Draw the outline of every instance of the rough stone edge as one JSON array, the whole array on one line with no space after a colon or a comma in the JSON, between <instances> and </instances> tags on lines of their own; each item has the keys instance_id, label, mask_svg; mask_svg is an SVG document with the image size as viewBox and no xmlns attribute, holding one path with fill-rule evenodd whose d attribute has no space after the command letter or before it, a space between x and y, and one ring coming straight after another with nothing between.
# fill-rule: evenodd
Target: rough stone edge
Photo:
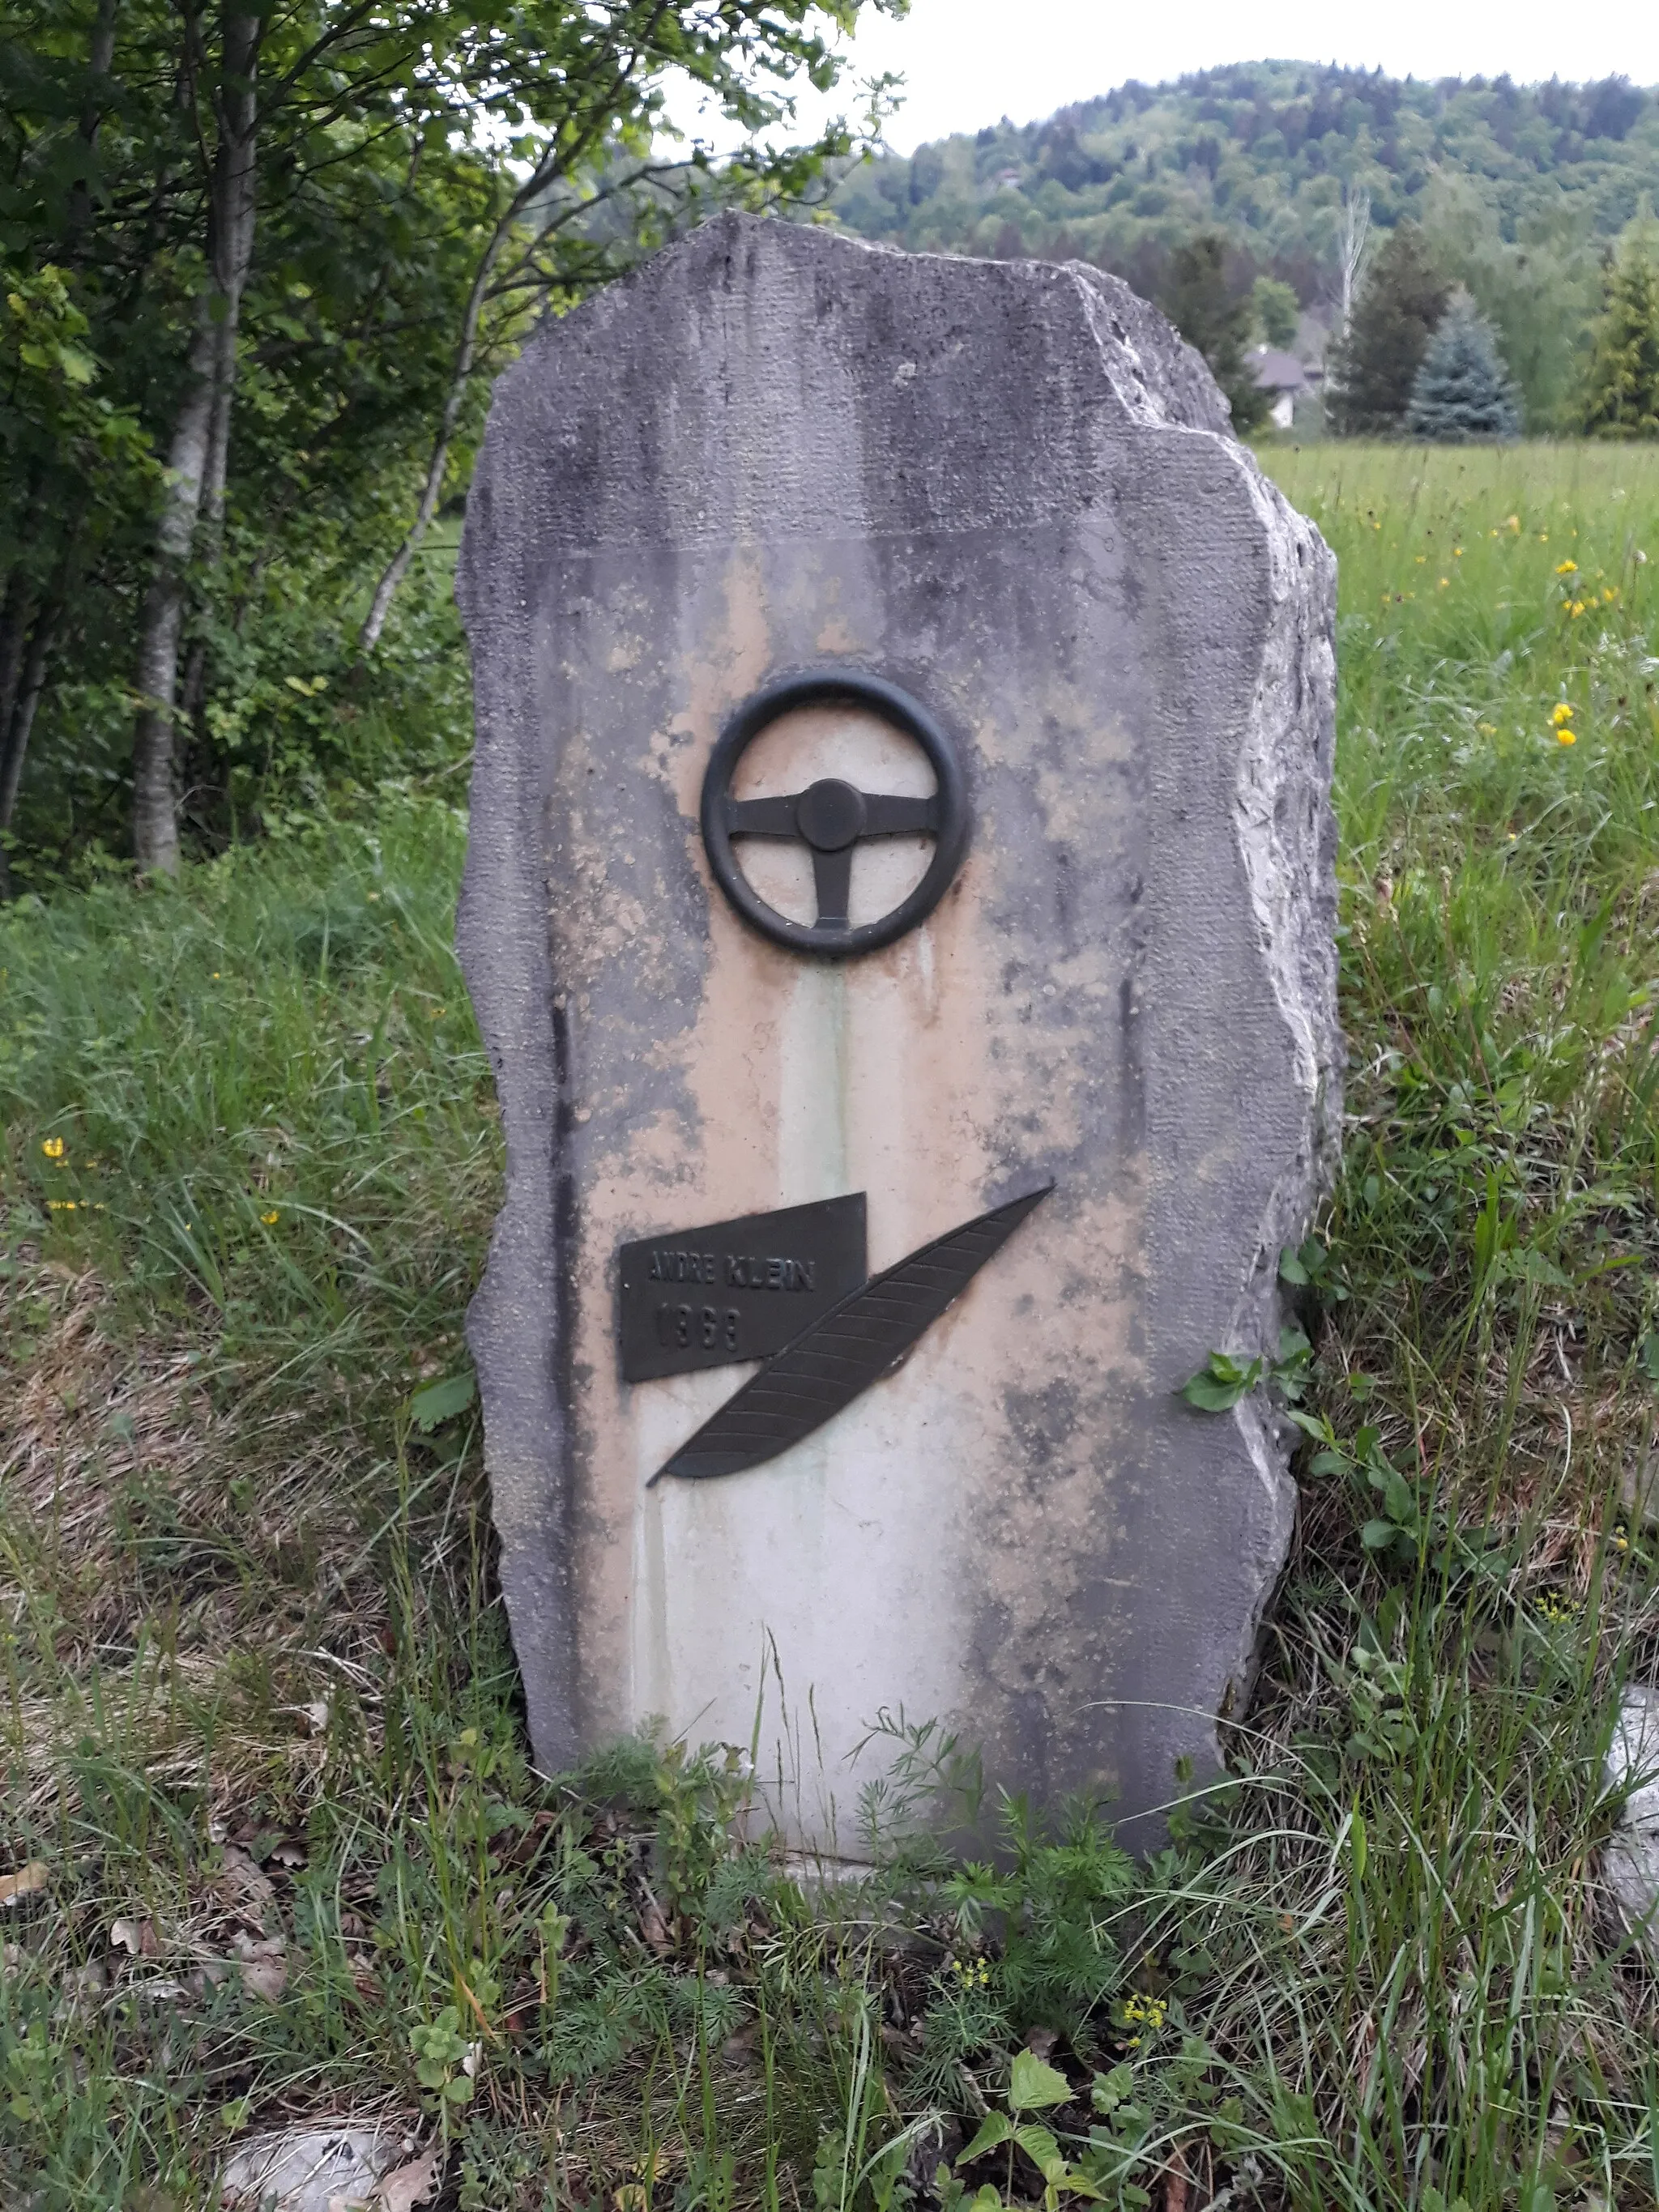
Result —
<instances>
[{"instance_id":1,"label":"rough stone edge","mask_svg":"<svg viewBox=\"0 0 1659 2212\"><path fill-rule=\"evenodd\" d=\"M1646 1953L1650 1964L1659 1965L1659 1689L1631 1684L1623 1692L1601 1772L1605 1790L1625 1795L1617 1826L1602 1847L1600 1867L1611 1919Z\"/></svg>"},{"instance_id":2,"label":"rough stone edge","mask_svg":"<svg viewBox=\"0 0 1659 2212\"><path fill-rule=\"evenodd\" d=\"M1270 986L1292 1042L1296 1079L1304 1097L1304 1132L1294 1158L1274 1185L1259 1226L1256 1252L1231 1318L1227 1346L1275 1357L1282 1315L1277 1271L1282 1247L1302 1241L1320 1199L1333 1185L1340 1159L1345 1048L1337 1013L1335 826L1331 801L1335 705L1335 559L1314 525L1293 508L1232 432L1230 411L1204 361L1158 313L1123 283L1083 264L1069 263L1098 341L1106 375L1125 410L1144 425L1213 438L1240 472L1267 547L1272 605L1251 710L1240 749L1234 824ZM1293 1534L1297 1490L1288 1470L1294 1431L1261 1391L1240 1401L1231 1415L1264 1489L1275 1559L1228 1673L1238 1692L1234 1711L1247 1705L1259 1662L1261 1626Z\"/></svg>"},{"instance_id":3,"label":"rough stone edge","mask_svg":"<svg viewBox=\"0 0 1659 2212\"><path fill-rule=\"evenodd\" d=\"M535 745L520 726L531 711L523 696L502 690L501 654L494 655L495 696L483 693L474 659L475 743L467 850L455 930L459 963L495 1078L506 1158L502 1189L481 1278L467 1310L466 1333L485 1415L485 1462L504 1601L526 1699L532 1749L547 1771L574 1766L580 1754L568 1652L571 1632L568 1510L558 1480L567 1443L553 1365L561 1304L557 1266L557 1117L564 1109L545 901L544 803ZM543 1364L526 1373L504 1351L512 1334L497 1317L515 1308L533 1314L547 1352ZM486 619L474 599L469 544L464 534L454 588L470 640ZM486 442L474 483L483 483L493 460Z\"/></svg>"}]
</instances>

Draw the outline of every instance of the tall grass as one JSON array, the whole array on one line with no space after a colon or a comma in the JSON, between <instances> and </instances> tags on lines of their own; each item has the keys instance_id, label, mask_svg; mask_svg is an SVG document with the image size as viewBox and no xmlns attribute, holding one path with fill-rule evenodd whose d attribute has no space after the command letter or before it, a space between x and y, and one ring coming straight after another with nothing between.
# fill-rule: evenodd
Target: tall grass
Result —
<instances>
[{"instance_id":1,"label":"tall grass","mask_svg":"<svg viewBox=\"0 0 1659 2212\"><path fill-rule=\"evenodd\" d=\"M0 1915L0 2198L58 2207L211 2203L218 2164L248 2134L319 2112L381 2116L449 2145L446 2204L651 2212L957 2203L964 2194L1194 2212L1208 2203L1500 2211L1659 2203L1659 2020L1650 1970L1601 1897L1596 1851L1618 1813L1600 1768L1620 1691L1659 1660L1654 1539L1640 1510L1659 1372L1655 854L1659 792L1659 454L1580 447L1453 453L1327 446L1267 459L1340 556L1342 965L1351 1119L1342 1179L1315 1243L1292 1262L1312 1336L1299 1529L1251 1714L1230 1732L1230 1790L1176 1813L1169 1850L1137 1870L1084 1807L1042 1825L1010 1807L997 1869L945 1865L899 1820L867 1884L804 1884L758 1831L742 1762L689 1746L634 1745L556 1786L531 1773L496 1597L459 1323L494 1206L500 1160L489 1082L448 944L465 825L442 796L410 790L149 888L115 878L0 915L0 1627L9 1867L45 1869ZM893 1808L973 1784L969 1747L897 1735ZM1024 2132L968 2158L988 2110Z\"/></svg>"}]
</instances>

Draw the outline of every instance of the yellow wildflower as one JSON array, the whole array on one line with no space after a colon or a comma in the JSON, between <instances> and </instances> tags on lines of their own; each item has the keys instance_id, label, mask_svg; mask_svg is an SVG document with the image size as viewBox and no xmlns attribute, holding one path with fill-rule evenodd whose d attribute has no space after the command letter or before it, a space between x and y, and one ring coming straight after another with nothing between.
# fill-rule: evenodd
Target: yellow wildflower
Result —
<instances>
[{"instance_id":1,"label":"yellow wildflower","mask_svg":"<svg viewBox=\"0 0 1659 2212\"><path fill-rule=\"evenodd\" d=\"M1453 558L1462 557L1463 550L1462 546L1455 546L1453 550Z\"/></svg>"},{"instance_id":2,"label":"yellow wildflower","mask_svg":"<svg viewBox=\"0 0 1659 2212\"><path fill-rule=\"evenodd\" d=\"M1552 711L1552 720L1558 726L1572 720L1575 714L1575 709L1572 705L1565 702L1559 702Z\"/></svg>"},{"instance_id":3,"label":"yellow wildflower","mask_svg":"<svg viewBox=\"0 0 1659 2212\"><path fill-rule=\"evenodd\" d=\"M1571 617L1576 618L1581 615L1584 610L1584 602L1576 600L1571 603L1568 611Z\"/></svg>"},{"instance_id":4,"label":"yellow wildflower","mask_svg":"<svg viewBox=\"0 0 1659 2212\"><path fill-rule=\"evenodd\" d=\"M276 1224L279 1218L279 1212L276 1210L270 1210L262 1213L260 1218L263 1223L268 1226Z\"/></svg>"},{"instance_id":5,"label":"yellow wildflower","mask_svg":"<svg viewBox=\"0 0 1659 2212\"><path fill-rule=\"evenodd\" d=\"M1497 726L1493 725L1489 722L1482 721L1477 725L1480 733L1487 736L1498 734Z\"/></svg>"},{"instance_id":6,"label":"yellow wildflower","mask_svg":"<svg viewBox=\"0 0 1659 2212\"><path fill-rule=\"evenodd\" d=\"M1438 580L1438 588L1448 588L1449 579L1445 576L1442 576Z\"/></svg>"},{"instance_id":7,"label":"yellow wildflower","mask_svg":"<svg viewBox=\"0 0 1659 2212\"><path fill-rule=\"evenodd\" d=\"M1619 597L1617 587L1607 586L1603 589L1602 597L1605 603L1611 604Z\"/></svg>"},{"instance_id":8,"label":"yellow wildflower","mask_svg":"<svg viewBox=\"0 0 1659 2212\"><path fill-rule=\"evenodd\" d=\"M1554 571L1557 575L1567 575L1577 573L1577 564L1573 560L1568 559L1557 565Z\"/></svg>"},{"instance_id":9,"label":"yellow wildflower","mask_svg":"<svg viewBox=\"0 0 1659 2212\"><path fill-rule=\"evenodd\" d=\"M1521 524L1517 514L1512 514L1507 520L1505 526L1513 533L1518 533L1521 528Z\"/></svg>"},{"instance_id":10,"label":"yellow wildflower","mask_svg":"<svg viewBox=\"0 0 1659 2212\"><path fill-rule=\"evenodd\" d=\"M65 1152L65 1142L61 1137L52 1137L43 1140L41 1149L46 1158L55 1162L63 1160Z\"/></svg>"},{"instance_id":11,"label":"yellow wildflower","mask_svg":"<svg viewBox=\"0 0 1659 2212\"><path fill-rule=\"evenodd\" d=\"M1562 726L1554 731L1558 743L1565 746L1571 746L1576 743L1576 734L1570 726Z\"/></svg>"}]
</instances>

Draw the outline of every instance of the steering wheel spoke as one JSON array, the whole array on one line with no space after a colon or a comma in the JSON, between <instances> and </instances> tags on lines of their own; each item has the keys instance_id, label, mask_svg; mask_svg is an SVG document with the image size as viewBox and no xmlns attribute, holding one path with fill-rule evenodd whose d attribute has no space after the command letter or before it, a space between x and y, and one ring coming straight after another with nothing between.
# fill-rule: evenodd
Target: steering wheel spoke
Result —
<instances>
[{"instance_id":1,"label":"steering wheel spoke","mask_svg":"<svg viewBox=\"0 0 1659 2212\"><path fill-rule=\"evenodd\" d=\"M818 931L846 929L849 925L848 908L850 896L853 845L849 844L835 851L811 849L817 913L813 927Z\"/></svg>"},{"instance_id":2,"label":"steering wheel spoke","mask_svg":"<svg viewBox=\"0 0 1659 2212\"><path fill-rule=\"evenodd\" d=\"M865 817L862 836L866 837L921 834L938 835L939 828L939 808L937 794L918 797L886 793L862 793Z\"/></svg>"},{"instance_id":3,"label":"steering wheel spoke","mask_svg":"<svg viewBox=\"0 0 1659 2212\"><path fill-rule=\"evenodd\" d=\"M799 835L797 812L799 794L739 800L727 796L726 802L727 834L795 840Z\"/></svg>"}]
</instances>

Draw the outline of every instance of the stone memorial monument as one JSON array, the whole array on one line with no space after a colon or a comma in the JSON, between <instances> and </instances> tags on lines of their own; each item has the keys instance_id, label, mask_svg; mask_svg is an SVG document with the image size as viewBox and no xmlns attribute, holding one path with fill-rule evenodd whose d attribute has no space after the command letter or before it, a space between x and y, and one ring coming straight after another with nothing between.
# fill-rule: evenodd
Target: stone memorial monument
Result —
<instances>
[{"instance_id":1,"label":"stone memorial monument","mask_svg":"<svg viewBox=\"0 0 1659 2212\"><path fill-rule=\"evenodd\" d=\"M1086 267L908 256L777 221L726 216L540 332L498 386L469 502L459 588L473 649L478 735L459 943L501 1102L507 1189L471 1322L507 1602L538 1759L550 1769L654 1718L672 1734L750 1747L781 1826L805 1847L855 1856L857 1791L889 1757L867 1732L883 1711L953 1729L982 1752L988 1780L1044 1800L1092 1790L1130 1824L1176 1794L1177 1760L1214 1771L1217 1717L1240 1708L1292 1519L1285 1440L1263 1399L1204 1416L1175 1395L1211 1351L1276 1345L1279 1250L1304 1235L1334 1147L1339 1110L1333 940L1333 560L1237 442L1200 359L1127 289Z\"/></svg>"}]
</instances>

